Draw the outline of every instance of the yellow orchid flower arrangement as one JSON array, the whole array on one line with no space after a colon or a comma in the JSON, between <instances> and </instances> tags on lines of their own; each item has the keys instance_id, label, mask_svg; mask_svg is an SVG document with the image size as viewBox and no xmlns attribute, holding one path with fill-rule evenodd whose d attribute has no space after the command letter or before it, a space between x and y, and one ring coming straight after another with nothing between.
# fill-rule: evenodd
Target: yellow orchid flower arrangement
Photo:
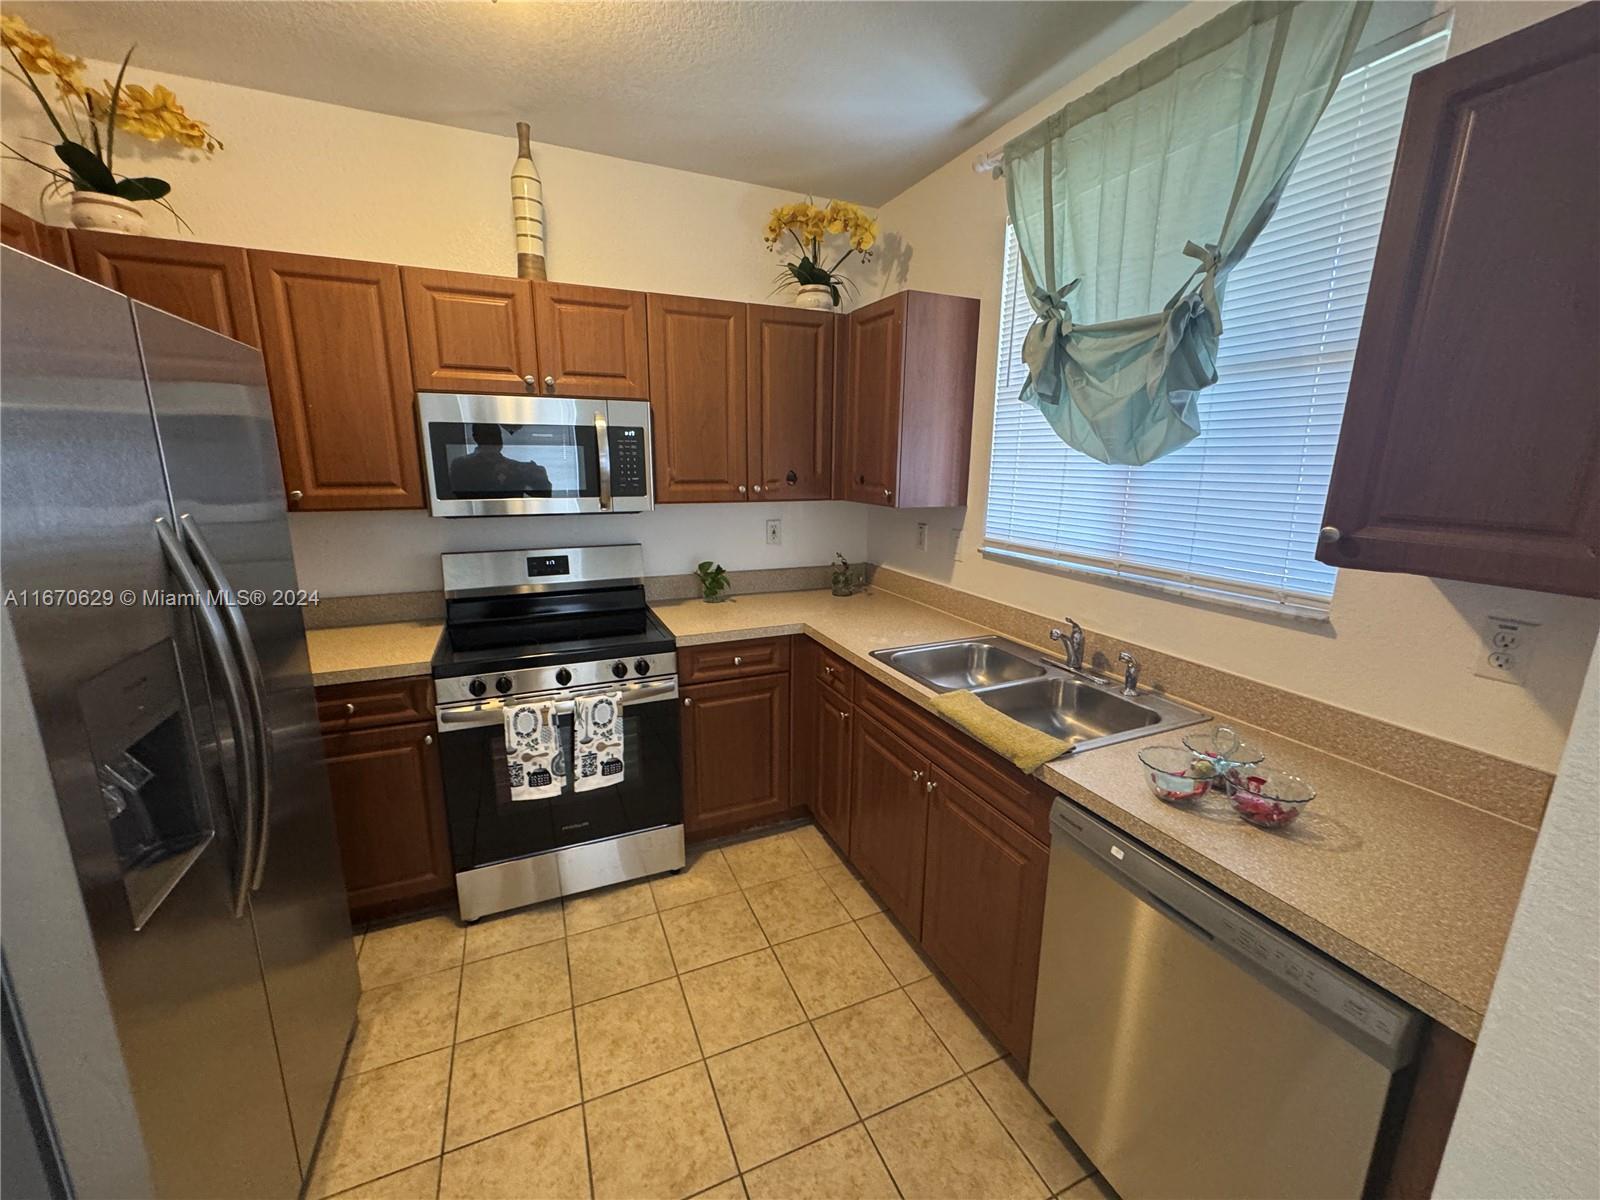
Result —
<instances>
[{"instance_id":1,"label":"yellow orchid flower arrangement","mask_svg":"<svg viewBox=\"0 0 1600 1200\"><path fill-rule=\"evenodd\" d=\"M189 116L171 91L158 84L152 89L123 81L133 49L125 55L115 81L97 88L84 84L85 61L60 50L51 37L35 30L17 15L0 14L0 43L18 69L0 68L30 88L60 140L53 148L61 167L37 161L0 142L9 156L38 168L53 178L51 186L117 196L125 200L161 202L166 208L170 183L150 176L128 177L114 172L115 137L119 129L156 143L170 142L209 156L223 146L206 124ZM52 79L59 113L40 85L39 78Z\"/></svg>"},{"instance_id":2,"label":"yellow orchid flower arrangement","mask_svg":"<svg viewBox=\"0 0 1600 1200\"><path fill-rule=\"evenodd\" d=\"M786 235L793 240L800 253L798 261L786 262L779 276L779 286L827 286L835 306L839 303L841 286L849 287L849 281L838 270L853 253L865 262L870 260L870 252L879 237L877 221L857 205L835 200L821 207L809 200L776 207L770 213L764 236L768 249L775 251ZM830 238L842 238L846 246L830 267L825 265L825 247Z\"/></svg>"}]
</instances>

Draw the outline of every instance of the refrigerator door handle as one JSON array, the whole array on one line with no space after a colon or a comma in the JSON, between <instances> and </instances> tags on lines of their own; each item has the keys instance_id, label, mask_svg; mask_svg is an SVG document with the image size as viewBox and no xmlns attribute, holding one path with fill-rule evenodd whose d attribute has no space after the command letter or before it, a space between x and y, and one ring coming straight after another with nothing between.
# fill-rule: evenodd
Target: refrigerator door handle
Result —
<instances>
[{"instance_id":1,"label":"refrigerator door handle","mask_svg":"<svg viewBox=\"0 0 1600 1200\"><path fill-rule=\"evenodd\" d=\"M256 793L253 802L258 822L251 885L251 891L259 891L263 883L268 850L271 813L272 751L263 672L236 593L190 514L184 513L178 519L186 542L213 592L222 596L222 612L238 661L242 667L253 719L258 768Z\"/></svg>"},{"instance_id":2,"label":"refrigerator door handle","mask_svg":"<svg viewBox=\"0 0 1600 1200\"><path fill-rule=\"evenodd\" d=\"M252 878L255 847L257 840L256 811L251 799L256 790L255 773L259 762L246 743L248 701L237 664L231 652L222 622L206 595L206 586L195 566L188 557L166 517L155 519L156 531L169 566L184 588L194 599L201 632L223 677L225 700L233 730L237 770L243 795L239 861L232 907L234 917L243 917Z\"/></svg>"}]
</instances>

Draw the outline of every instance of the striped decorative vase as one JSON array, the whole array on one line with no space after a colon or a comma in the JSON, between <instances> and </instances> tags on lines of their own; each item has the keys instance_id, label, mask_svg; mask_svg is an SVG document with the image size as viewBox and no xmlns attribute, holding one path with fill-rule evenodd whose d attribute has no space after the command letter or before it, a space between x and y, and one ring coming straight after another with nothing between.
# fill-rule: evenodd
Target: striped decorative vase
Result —
<instances>
[{"instance_id":1,"label":"striped decorative vase","mask_svg":"<svg viewBox=\"0 0 1600 1200\"><path fill-rule=\"evenodd\" d=\"M547 278L545 261L544 214L541 181L531 157L530 126L523 121L516 125L520 149L511 175L512 210L517 259L517 274L519 278L542 280Z\"/></svg>"}]
</instances>

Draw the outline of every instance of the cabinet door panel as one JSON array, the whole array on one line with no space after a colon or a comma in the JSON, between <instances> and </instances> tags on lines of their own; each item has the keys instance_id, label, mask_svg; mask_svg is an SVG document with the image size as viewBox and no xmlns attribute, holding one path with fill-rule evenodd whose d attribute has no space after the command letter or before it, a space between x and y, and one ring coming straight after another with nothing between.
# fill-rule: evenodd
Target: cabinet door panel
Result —
<instances>
[{"instance_id":1,"label":"cabinet door panel","mask_svg":"<svg viewBox=\"0 0 1600 1200\"><path fill-rule=\"evenodd\" d=\"M419 508L424 505L414 401L398 266L262 251L248 252L287 489L302 493L290 506L301 510Z\"/></svg>"},{"instance_id":2,"label":"cabinet door panel","mask_svg":"<svg viewBox=\"0 0 1600 1200\"><path fill-rule=\"evenodd\" d=\"M1009 1050L1025 1060L1030 1046L1048 861L1046 848L993 811L986 803L936 764L928 813L926 877L921 941L925 950Z\"/></svg>"},{"instance_id":3,"label":"cabinet door panel","mask_svg":"<svg viewBox=\"0 0 1600 1200\"><path fill-rule=\"evenodd\" d=\"M70 236L77 273L133 298L252 346L261 346L245 250L241 248L75 229Z\"/></svg>"},{"instance_id":4,"label":"cabinet door panel","mask_svg":"<svg viewBox=\"0 0 1600 1200\"><path fill-rule=\"evenodd\" d=\"M892 506L898 481L903 344L906 296L902 293L860 309L849 315L842 444L841 499Z\"/></svg>"},{"instance_id":5,"label":"cabinet door panel","mask_svg":"<svg viewBox=\"0 0 1600 1200\"><path fill-rule=\"evenodd\" d=\"M820 646L806 636L796 636L793 640L791 659L791 804L815 814L817 787L818 725L818 686L815 677Z\"/></svg>"},{"instance_id":6,"label":"cabinet door panel","mask_svg":"<svg viewBox=\"0 0 1600 1200\"><path fill-rule=\"evenodd\" d=\"M414 386L421 391L519 393L538 386L532 285L527 280L407 267L401 270Z\"/></svg>"},{"instance_id":7,"label":"cabinet door panel","mask_svg":"<svg viewBox=\"0 0 1600 1200\"><path fill-rule=\"evenodd\" d=\"M741 501L747 497L746 426L746 317L744 304L652 294L648 302L650 377L657 502Z\"/></svg>"},{"instance_id":8,"label":"cabinet door panel","mask_svg":"<svg viewBox=\"0 0 1600 1200\"><path fill-rule=\"evenodd\" d=\"M785 674L701 684L683 689L682 721L685 829L690 834L729 829L767 817L783 815L789 808L790 677Z\"/></svg>"},{"instance_id":9,"label":"cabinet door panel","mask_svg":"<svg viewBox=\"0 0 1600 1200\"><path fill-rule=\"evenodd\" d=\"M427 905L449 895L454 884L433 726L421 723L358 731L323 738L342 862L353 915L358 918L387 914Z\"/></svg>"},{"instance_id":10,"label":"cabinet door panel","mask_svg":"<svg viewBox=\"0 0 1600 1200\"><path fill-rule=\"evenodd\" d=\"M646 301L643 293L578 285L541 283L534 286L538 358L542 374L540 387L550 394L575 397L649 399Z\"/></svg>"},{"instance_id":11,"label":"cabinet door panel","mask_svg":"<svg viewBox=\"0 0 1600 1200\"><path fill-rule=\"evenodd\" d=\"M1413 83L1376 257L1324 521L1342 535L1318 547L1317 558L1334 566L1395 571L1591 596L1600 595L1600 403L1596 403L1596 324L1600 317L1600 223L1600 26L1587 4L1423 71Z\"/></svg>"},{"instance_id":12,"label":"cabinet door panel","mask_svg":"<svg viewBox=\"0 0 1600 1200\"><path fill-rule=\"evenodd\" d=\"M816 757L813 769L815 779L812 809L817 824L840 846L849 846L851 827L851 778L852 770L851 737L852 706L812 680L810 685L814 692L814 727L813 742Z\"/></svg>"},{"instance_id":13,"label":"cabinet door panel","mask_svg":"<svg viewBox=\"0 0 1600 1200\"><path fill-rule=\"evenodd\" d=\"M0 243L65 268L72 269L67 230L39 222L22 212L7 205L0 205Z\"/></svg>"},{"instance_id":14,"label":"cabinet door panel","mask_svg":"<svg viewBox=\"0 0 1600 1200\"><path fill-rule=\"evenodd\" d=\"M929 765L924 757L878 722L860 717L853 718L851 786L853 801L849 845L851 862L913 937L920 937L923 899L923 879L928 800L926 786Z\"/></svg>"},{"instance_id":15,"label":"cabinet door panel","mask_svg":"<svg viewBox=\"0 0 1600 1200\"><path fill-rule=\"evenodd\" d=\"M832 313L751 304L748 319L749 473L754 494L778 500L825 499L831 496L833 452L835 317Z\"/></svg>"}]
</instances>

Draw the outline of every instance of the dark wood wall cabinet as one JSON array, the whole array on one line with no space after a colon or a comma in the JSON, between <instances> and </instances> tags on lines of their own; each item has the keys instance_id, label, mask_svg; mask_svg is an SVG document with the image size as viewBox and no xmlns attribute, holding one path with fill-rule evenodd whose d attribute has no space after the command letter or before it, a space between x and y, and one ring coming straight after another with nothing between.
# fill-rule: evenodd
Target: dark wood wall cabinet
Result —
<instances>
[{"instance_id":1,"label":"dark wood wall cabinet","mask_svg":"<svg viewBox=\"0 0 1600 1200\"><path fill-rule=\"evenodd\" d=\"M72 230L69 235L76 272L135 299L259 349L261 343L245 250L235 247L127 235L100 231Z\"/></svg>"},{"instance_id":2,"label":"dark wood wall cabinet","mask_svg":"<svg viewBox=\"0 0 1600 1200\"><path fill-rule=\"evenodd\" d=\"M649 399L646 297L645 293L562 283L539 283L534 286L537 343L542 389L549 394L575 397Z\"/></svg>"},{"instance_id":3,"label":"dark wood wall cabinet","mask_svg":"<svg viewBox=\"0 0 1600 1200\"><path fill-rule=\"evenodd\" d=\"M837 318L831 313L766 305L747 306L748 357L746 403L748 438L748 474L752 498L771 500L831 499L832 495Z\"/></svg>"},{"instance_id":4,"label":"dark wood wall cabinet","mask_svg":"<svg viewBox=\"0 0 1600 1200\"><path fill-rule=\"evenodd\" d=\"M1591 2L1418 73L1412 85L1363 320L1317 557L1337 567L1401 572L1587 596L1600 595L1600 212L1600 8Z\"/></svg>"},{"instance_id":5,"label":"dark wood wall cabinet","mask_svg":"<svg viewBox=\"0 0 1600 1200\"><path fill-rule=\"evenodd\" d=\"M686 836L693 839L719 835L789 816L795 810L790 788L791 711L790 706L789 637L679 649L681 721L684 826Z\"/></svg>"},{"instance_id":6,"label":"dark wood wall cabinet","mask_svg":"<svg viewBox=\"0 0 1600 1200\"><path fill-rule=\"evenodd\" d=\"M686 297L651 295L648 302L649 356L657 502L706 502L743 500L748 494L746 375L746 317L744 304Z\"/></svg>"},{"instance_id":7,"label":"dark wood wall cabinet","mask_svg":"<svg viewBox=\"0 0 1600 1200\"><path fill-rule=\"evenodd\" d=\"M431 682L424 678L329 686L317 689L317 699L337 832L352 918L366 920L436 907L453 896L453 875L431 705Z\"/></svg>"},{"instance_id":8,"label":"dark wood wall cabinet","mask_svg":"<svg viewBox=\"0 0 1600 1200\"><path fill-rule=\"evenodd\" d=\"M68 231L60 227L44 224L9 206L0 205L0 243L68 269L72 267L71 255L68 243Z\"/></svg>"},{"instance_id":9,"label":"dark wood wall cabinet","mask_svg":"<svg viewBox=\"0 0 1600 1200\"><path fill-rule=\"evenodd\" d=\"M401 269L413 383L418 391L511 393L539 390L532 283L527 280L407 267Z\"/></svg>"},{"instance_id":10,"label":"dark wood wall cabinet","mask_svg":"<svg viewBox=\"0 0 1600 1200\"><path fill-rule=\"evenodd\" d=\"M979 304L973 299L906 290L857 310L845 317L844 377L834 498L893 507L952 507L966 504Z\"/></svg>"}]
</instances>

